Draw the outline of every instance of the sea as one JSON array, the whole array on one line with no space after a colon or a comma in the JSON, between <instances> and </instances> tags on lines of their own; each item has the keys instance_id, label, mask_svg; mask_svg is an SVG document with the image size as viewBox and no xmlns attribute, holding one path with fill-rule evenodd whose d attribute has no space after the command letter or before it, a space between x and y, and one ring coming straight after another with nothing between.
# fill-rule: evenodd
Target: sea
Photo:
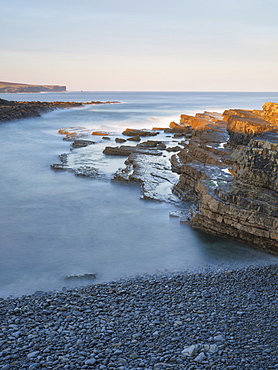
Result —
<instances>
[{"instance_id":1,"label":"sea","mask_svg":"<svg viewBox=\"0 0 278 370\"><path fill-rule=\"evenodd\" d=\"M26 94L0 94L0 98L19 101L118 101L118 104L89 105L79 108L56 110L38 117L0 123L0 190L0 297L28 295L40 291L58 291L72 287L117 280L142 275L177 273L186 271L217 270L277 263L277 257L236 242L214 236L192 229L188 224L180 222L179 218L168 217L170 213L179 210L179 205L142 199L139 186L110 181L116 168L124 167L125 158L109 158L101 153L107 143L100 135L97 146L92 146L92 162L101 169L103 176L96 178L76 176L71 172L52 170L50 164L59 163L59 154L70 152L70 143L57 131L61 128L76 127L85 130L110 132L112 142L126 128L140 128L167 127L171 121L179 122L180 114L192 114L205 111L222 112L229 108L260 109L266 101L278 102L278 93L240 92L112 92L81 91L77 92ZM96 280L65 280L69 275L96 274Z\"/></svg>"}]
</instances>

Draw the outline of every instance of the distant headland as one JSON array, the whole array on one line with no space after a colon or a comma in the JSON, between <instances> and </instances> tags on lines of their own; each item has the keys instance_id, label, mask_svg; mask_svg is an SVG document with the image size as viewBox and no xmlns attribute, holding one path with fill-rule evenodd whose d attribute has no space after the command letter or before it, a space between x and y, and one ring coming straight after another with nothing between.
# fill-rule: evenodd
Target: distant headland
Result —
<instances>
[{"instance_id":1,"label":"distant headland","mask_svg":"<svg viewBox=\"0 0 278 370\"><path fill-rule=\"evenodd\" d=\"M66 86L52 85L36 85L20 83L16 83L6 82L0 81L0 93L28 93L49 92L61 92L66 91Z\"/></svg>"}]
</instances>

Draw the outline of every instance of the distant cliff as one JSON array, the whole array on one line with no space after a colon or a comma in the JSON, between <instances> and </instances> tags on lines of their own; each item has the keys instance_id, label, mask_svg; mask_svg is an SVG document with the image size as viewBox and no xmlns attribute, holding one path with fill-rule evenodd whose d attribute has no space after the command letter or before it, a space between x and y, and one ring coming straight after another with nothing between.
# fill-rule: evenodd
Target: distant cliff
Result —
<instances>
[{"instance_id":1,"label":"distant cliff","mask_svg":"<svg viewBox=\"0 0 278 370\"><path fill-rule=\"evenodd\" d=\"M0 93L27 93L48 92L61 92L66 91L66 86L52 85L34 85L18 83L13 83L0 81Z\"/></svg>"}]
</instances>

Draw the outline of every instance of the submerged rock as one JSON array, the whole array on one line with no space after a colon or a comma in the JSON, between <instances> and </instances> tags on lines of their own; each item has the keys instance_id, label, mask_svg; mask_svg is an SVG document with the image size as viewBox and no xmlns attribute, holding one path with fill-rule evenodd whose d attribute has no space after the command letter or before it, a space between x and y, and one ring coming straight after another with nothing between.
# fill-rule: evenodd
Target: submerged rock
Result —
<instances>
[{"instance_id":1,"label":"submerged rock","mask_svg":"<svg viewBox=\"0 0 278 370\"><path fill-rule=\"evenodd\" d=\"M67 275L65 278L65 280L92 280L96 279L96 274L92 273L86 273L84 274L79 274Z\"/></svg>"},{"instance_id":2,"label":"submerged rock","mask_svg":"<svg viewBox=\"0 0 278 370\"><path fill-rule=\"evenodd\" d=\"M172 189L178 180L178 176L171 171L169 160L167 157L161 156L157 157L146 153L134 152L128 158L125 162L126 168L118 170L115 174L113 180L139 183L141 186L142 198L168 202L182 205L182 203L177 196L173 194Z\"/></svg>"},{"instance_id":3,"label":"submerged rock","mask_svg":"<svg viewBox=\"0 0 278 370\"><path fill-rule=\"evenodd\" d=\"M51 165L50 167L54 170L62 170L72 172L76 175L78 176L82 176L94 178L97 178L101 176L97 168L93 165L95 163L87 158L85 160L81 157L77 156L73 156L73 154L69 153L64 153L59 156L60 160L60 163L56 163Z\"/></svg>"}]
</instances>

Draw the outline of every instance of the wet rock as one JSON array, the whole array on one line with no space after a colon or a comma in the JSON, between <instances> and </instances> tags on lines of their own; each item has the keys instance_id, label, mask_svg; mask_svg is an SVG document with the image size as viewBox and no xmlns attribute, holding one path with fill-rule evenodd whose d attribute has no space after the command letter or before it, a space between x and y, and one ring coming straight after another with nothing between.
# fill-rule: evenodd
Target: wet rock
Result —
<instances>
[{"instance_id":1,"label":"wet rock","mask_svg":"<svg viewBox=\"0 0 278 370\"><path fill-rule=\"evenodd\" d=\"M34 101L28 102L8 101L4 99L0 99L0 122L2 122L20 119L34 117L38 117L42 115L40 114L46 113L52 111L56 109L73 108L83 107L84 104L93 104L114 103L112 102L89 102L85 103L75 102L46 102Z\"/></svg>"},{"instance_id":2,"label":"wet rock","mask_svg":"<svg viewBox=\"0 0 278 370\"><path fill-rule=\"evenodd\" d=\"M161 141L155 140L149 140L144 142L143 142L138 145L137 147L142 148L153 148L162 149L166 149L166 145Z\"/></svg>"},{"instance_id":3,"label":"wet rock","mask_svg":"<svg viewBox=\"0 0 278 370\"><path fill-rule=\"evenodd\" d=\"M65 280L92 280L96 279L96 274L92 273L86 273L84 274L79 274L67 275L65 278Z\"/></svg>"},{"instance_id":4,"label":"wet rock","mask_svg":"<svg viewBox=\"0 0 278 370\"><path fill-rule=\"evenodd\" d=\"M98 170L94 165L94 161L87 158L84 161L83 157L77 156L79 155L75 156L73 154L69 153L64 153L59 156L60 160L60 163L56 163L51 165L50 167L54 170L62 170L72 172L76 175L79 176L83 176L88 177L97 178L101 176Z\"/></svg>"},{"instance_id":5,"label":"wet rock","mask_svg":"<svg viewBox=\"0 0 278 370\"><path fill-rule=\"evenodd\" d=\"M162 155L161 151L159 151L155 149L146 149L135 146L121 146L119 147L106 147L103 152L104 154L109 155L124 156L128 156L132 153L138 153L142 154L158 156Z\"/></svg>"},{"instance_id":6,"label":"wet rock","mask_svg":"<svg viewBox=\"0 0 278 370\"><path fill-rule=\"evenodd\" d=\"M121 134L128 136L137 136L141 137L148 136L153 136L158 135L159 132L154 130L150 130L142 129L144 130L136 129L132 129L128 128Z\"/></svg>"},{"instance_id":7,"label":"wet rock","mask_svg":"<svg viewBox=\"0 0 278 370\"><path fill-rule=\"evenodd\" d=\"M115 142L119 143L123 143L127 141L126 140L122 138L115 138Z\"/></svg>"},{"instance_id":8,"label":"wet rock","mask_svg":"<svg viewBox=\"0 0 278 370\"><path fill-rule=\"evenodd\" d=\"M133 141L140 142L141 141L141 137L138 135L134 136L133 136L127 139L129 141Z\"/></svg>"},{"instance_id":9,"label":"wet rock","mask_svg":"<svg viewBox=\"0 0 278 370\"><path fill-rule=\"evenodd\" d=\"M175 203L176 204L182 204L176 195L172 194L172 189L178 178L176 174L171 171L169 160L167 157L159 156L159 157L148 154L148 153L135 152L131 154L125 162L126 168L118 170L115 174L113 179L118 181L135 182L139 183L141 185L142 197L146 199L150 199Z\"/></svg>"},{"instance_id":10,"label":"wet rock","mask_svg":"<svg viewBox=\"0 0 278 370\"><path fill-rule=\"evenodd\" d=\"M169 152L179 152L182 148L179 146L175 146L173 147L168 147L165 149Z\"/></svg>"},{"instance_id":11,"label":"wet rock","mask_svg":"<svg viewBox=\"0 0 278 370\"><path fill-rule=\"evenodd\" d=\"M86 147L90 145L95 144L95 142L94 141L86 140L73 140L75 141L71 144L72 148L79 148Z\"/></svg>"},{"instance_id":12,"label":"wet rock","mask_svg":"<svg viewBox=\"0 0 278 370\"><path fill-rule=\"evenodd\" d=\"M94 131L90 134L97 136L108 136L109 134L109 133L102 131Z\"/></svg>"}]
</instances>

